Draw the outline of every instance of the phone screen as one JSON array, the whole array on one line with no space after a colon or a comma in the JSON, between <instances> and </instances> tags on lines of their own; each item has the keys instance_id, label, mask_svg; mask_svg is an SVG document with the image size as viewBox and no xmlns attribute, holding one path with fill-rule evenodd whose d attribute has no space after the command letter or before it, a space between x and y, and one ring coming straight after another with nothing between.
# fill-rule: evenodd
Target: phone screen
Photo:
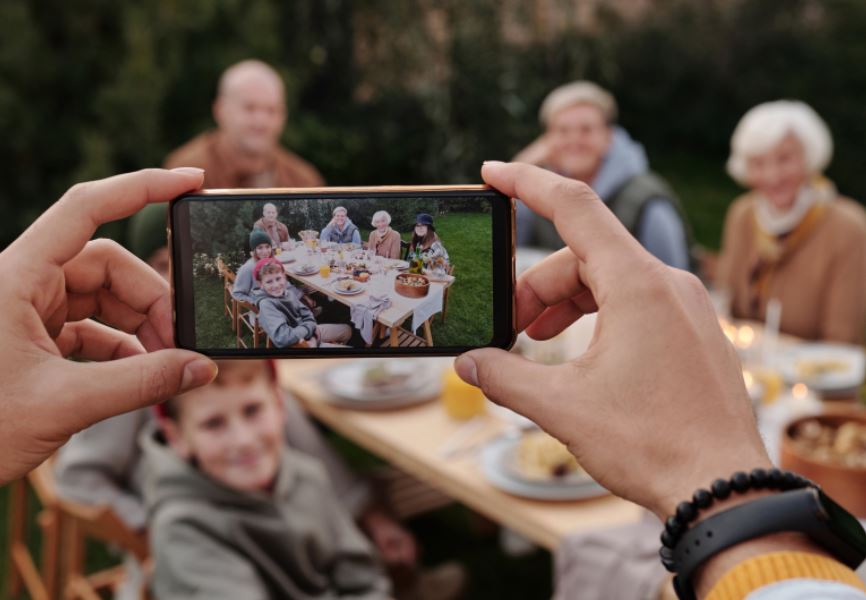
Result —
<instances>
[{"instance_id":1,"label":"phone screen","mask_svg":"<svg viewBox=\"0 0 866 600\"><path fill-rule=\"evenodd\" d=\"M481 187L474 189L284 193L268 192L190 194L174 201L171 211L172 260L177 345L217 356L314 356L420 354L453 354L481 346L509 347L513 340L513 286L512 202L497 192Z\"/></svg>"}]
</instances>

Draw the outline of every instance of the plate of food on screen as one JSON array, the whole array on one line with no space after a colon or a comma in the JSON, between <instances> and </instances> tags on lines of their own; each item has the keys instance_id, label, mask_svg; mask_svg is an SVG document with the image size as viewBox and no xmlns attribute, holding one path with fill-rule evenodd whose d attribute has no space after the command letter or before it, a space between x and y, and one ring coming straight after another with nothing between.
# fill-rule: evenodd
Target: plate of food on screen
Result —
<instances>
[{"instance_id":1,"label":"plate of food on screen","mask_svg":"<svg viewBox=\"0 0 866 600\"><path fill-rule=\"evenodd\" d=\"M308 276L319 272L319 268L315 265L310 263L306 263L297 265L291 269L292 273L296 275L304 276Z\"/></svg>"},{"instance_id":2,"label":"plate of food on screen","mask_svg":"<svg viewBox=\"0 0 866 600\"><path fill-rule=\"evenodd\" d=\"M609 494L607 490L590 477L568 450L566 446L545 432L536 429L514 436L506 436L494 440L482 449L480 463L485 478L495 487L511 494L531 499L564 501L584 499Z\"/></svg>"},{"instance_id":3,"label":"plate of food on screen","mask_svg":"<svg viewBox=\"0 0 866 600\"><path fill-rule=\"evenodd\" d=\"M391 409L418 404L437 398L441 391L441 383L436 370L425 369L424 362L410 359L384 359L374 360L366 359L342 364L328 369L323 373L322 384L334 403L362 410L374 410Z\"/></svg>"},{"instance_id":4,"label":"plate of food on screen","mask_svg":"<svg viewBox=\"0 0 866 600\"><path fill-rule=\"evenodd\" d=\"M338 279L332 284L332 287L336 293L347 296L360 294L367 288L363 283L347 277Z\"/></svg>"}]
</instances>

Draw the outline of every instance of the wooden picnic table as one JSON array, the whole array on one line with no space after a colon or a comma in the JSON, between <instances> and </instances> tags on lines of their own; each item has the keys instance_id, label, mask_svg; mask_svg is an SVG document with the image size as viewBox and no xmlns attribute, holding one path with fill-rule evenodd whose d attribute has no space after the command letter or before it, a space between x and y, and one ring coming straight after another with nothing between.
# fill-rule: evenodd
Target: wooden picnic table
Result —
<instances>
[{"instance_id":1,"label":"wooden picnic table","mask_svg":"<svg viewBox=\"0 0 866 600\"><path fill-rule=\"evenodd\" d=\"M383 266L387 267L381 287L377 290L372 278L366 283L364 292L352 295L339 294L333 287L339 276L333 270L328 278L322 278L318 271L322 258L320 251L316 249L313 255L308 254L306 245L298 244L293 250L283 250L277 258L284 263L285 271L289 277L318 292L349 307L369 302L371 293L376 294L387 293L391 301L391 306L380 313L376 318L377 325L374 329L374 338L385 328L390 328L390 347L399 346L399 328L412 317L415 311L427 303L433 303L434 313L442 312L445 290L453 284L453 277L449 281L437 282L431 281L428 295L423 298L409 298L396 293L394 286L396 277L400 272L393 266L404 261L392 259L383 259ZM310 275L301 275L293 271L295 267L308 263L314 265L318 270ZM434 345L429 317L423 321L424 337L428 346ZM345 251L347 261L361 250Z\"/></svg>"},{"instance_id":2,"label":"wooden picnic table","mask_svg":"<svg viewBox=\"0 0 866 600\"><path fill-rule=\"evenodd\" d=\"M439 400L391 411L362 412L339 407L332 403L319 381L321 370L340 363L333 359L279 361L279 370L282 386L291 392L312 416L354 442L407 473L485 516L520 533L537 544L554 552L568 533L611 527L637 521L642 510L636 505L611 495L592 499L564 502L535 501L517 497L499 490L485 480L472 452L446 459L441 454L442 447L464 424L448 418ZM495 414L488 414L483 425L467 443L491 438L505 430L507 424ZM431 368L442 368L441 359L424 359L431 362Z\"/></svg>"}]
</instances>

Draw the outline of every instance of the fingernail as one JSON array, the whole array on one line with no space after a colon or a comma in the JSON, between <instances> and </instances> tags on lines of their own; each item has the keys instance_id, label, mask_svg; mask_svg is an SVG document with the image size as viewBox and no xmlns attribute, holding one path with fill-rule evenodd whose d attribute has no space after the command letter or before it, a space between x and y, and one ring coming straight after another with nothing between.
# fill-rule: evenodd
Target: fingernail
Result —
<instances>
[{"instance_id":1,"label":"fingernail","mask_svg":"<svg viewBox=\"0 0 866 600\"><path fill-rule=\"evenodd\" d=\"M216 377L218 370L216 364L210 360L205 358L200 358L192 361L185 366L182 378L180 392L185 392L191 389L202 386L210 382Z\"/></svg>"},{"instance_id":2,"label":"fingernail","mask_svg":"<svg viewBox=\"0 0 866 600\"><path fill-rule=\"evenodd\" d=\"M465 381L475 386L479 386L477 374L477 367L475 362L470 356L460 356L455 362L455 369L459 376Z\"/></svg>"},{"instance_id":3,"label":"fingernail","mask_svg":"<svg viewBox=\"0 0 866 600\"><path fill-rule=\"evenodd\" d=\"M178 167L170 170L173 172L188 174L203 174L205 170L197 167Z\"/></svg>"},{"instance_id":4,"label":"fingernail","mask_svg":"<svg viewBox=\"0 0 866 600\"><path fill-rule=\"evenodd\" d=\"M501 161L495 160L485 160L487 161L483 161L482 166L487 166L500 165L505 164Z\"/></svg>"}]
</instances>

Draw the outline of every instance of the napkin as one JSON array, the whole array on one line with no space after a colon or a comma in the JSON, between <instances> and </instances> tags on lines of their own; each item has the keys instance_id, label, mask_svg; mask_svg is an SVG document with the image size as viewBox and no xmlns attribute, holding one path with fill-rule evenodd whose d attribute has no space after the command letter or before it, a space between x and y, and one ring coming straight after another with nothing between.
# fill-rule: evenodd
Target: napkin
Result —
<instances>
[{"instance_id":1,"label":"napkin","mask_svg":"<svg viewBox=\"0 0 866 600\"><path fill-rule=\"evenodd\" d=\"M628 598L643 599L656 598L666 573L659 560L658 552L659 544L658 537L661 526L658 520L648 512L644 512L640 521L622 526L570 534L563 540L555 556L555 590L553 600L564 600L570 598Z\"/></svg>"},{"instance_id":2,"label":"napkin","mask_svg":"<svg viewBox=\"0 0 866 600\"><path fill-rule=\"evenodd\" d=\"M412 328L413 332L417 332L418 327L419 327L432 316L442 311L443 307L443 286L439 285L431 285L427 296L421 299L413 311Z\"/></svg>"},{"instance_id":3,"label":"napkin","mask_svg":"<svg viewBox=\"0 0 866 600\"><path fill-rule=\"evenodd\" d=\"M350 314L352 322L359 331L365 343L372 344L373 339L372 332L373 323L381 312L391 306L391 298L387 295L380 295L382 296L371 295L369 303L361 303L351 305Z\"/></svg>"}]
</instances>

